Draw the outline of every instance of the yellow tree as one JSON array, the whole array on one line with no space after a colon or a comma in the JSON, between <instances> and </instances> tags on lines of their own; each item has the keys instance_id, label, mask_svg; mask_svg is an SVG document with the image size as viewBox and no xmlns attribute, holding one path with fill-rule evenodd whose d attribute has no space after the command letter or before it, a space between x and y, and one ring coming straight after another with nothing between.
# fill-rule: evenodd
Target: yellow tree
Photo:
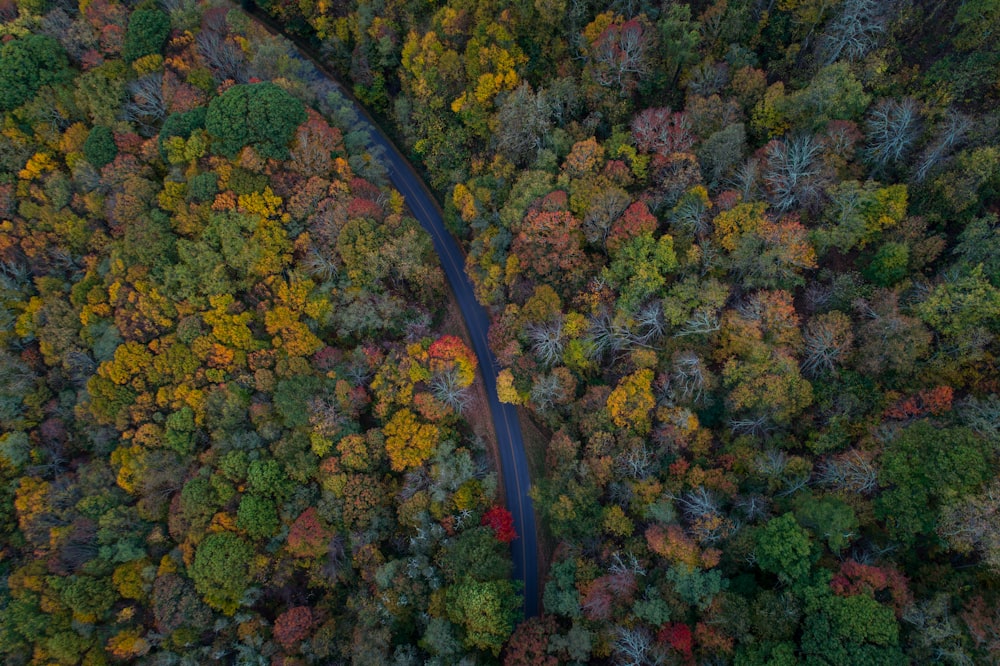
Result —
<instances>
[{"instance_id":1,"label":"yellow tree","mask_svg":"<svg viewBox=\"0 0 1000 666\"><path fill-rule=\"evenodd\" d=\"M407 407L395 413L383 429L386 439L386 449L392 469L398 473L419 466L432 455L440 434L439 428L431 424L421 423Z\"/></svg>"},{"instance_id":2,"label":"yellow tree","mask_svg":"<svg viewBox=\"0 0 1000 666\"><path fill-rule=\"evenodd\" d=\"M623 428L630 428L640 435L648 434L651 428L651 413L655 405L655 399L652 392L653 371L647 368L643 368L623 378L609 396L607 400L607 408L616 426Z\"/></svg>"}]
</instances>

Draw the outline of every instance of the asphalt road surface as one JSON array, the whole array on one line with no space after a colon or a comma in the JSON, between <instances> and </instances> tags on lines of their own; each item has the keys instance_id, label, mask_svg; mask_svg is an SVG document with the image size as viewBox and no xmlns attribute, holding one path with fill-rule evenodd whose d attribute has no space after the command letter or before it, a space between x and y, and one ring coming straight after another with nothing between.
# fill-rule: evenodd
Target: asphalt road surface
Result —
<instances>
[{"instance_id":1,"label":"asphalt road surface","mask_svg":"<svg viewBox=\"0 0 1000 666\"><path fill-rule=\"evenodd\" d=\"M538 566L535 518L532 500L528 495L530 481L522 434L515 408L498 400L496 384L496 362L487 342L489 319L484 309L476 300L472 286L464 270L464 259L456 241L445 229L440 210L413 168L377 128L373 135L373 141L384 148L383 162L387 165L392 183L404 197L414 216L431 235L437 253L463 315L484 379L489 406L496 431L508 508L511 512L518 537L512 544L514 575L524 583L524 616L531 617L538 614Z\"/></svg>"},{"instance_id":2,"label":"asphalt road surface","mask_svg":"<svg viewBox=\"0 0 1000 666\"><path fill-rule=\"evenodd\" d=\"M497 364L487 342L489 319L485 310L476 300L472 285L464 270L464 258L456 240L445 228L440 208L417 172L381 129L363 106L326 70L309 49L287 35L283 35L299 49L302 57L316 68L311 81L321 100L326 99L326 93L335 90L352 102L358 112L359 124L369 131L371 152L385 165L392 184L401 193L414 216L430 235L444 271L463 315L483 377L498 444L507 505L513 516L514 527L518 536L511 544L515 579L523 582L524 618L538 615L539 571L535 516L532 499L528 496L530 481L522 434L515 407L499 402L496 386ZM279 27L258 11L249 12L272 32L281 33Z\"/></svg>"}]
</instances>

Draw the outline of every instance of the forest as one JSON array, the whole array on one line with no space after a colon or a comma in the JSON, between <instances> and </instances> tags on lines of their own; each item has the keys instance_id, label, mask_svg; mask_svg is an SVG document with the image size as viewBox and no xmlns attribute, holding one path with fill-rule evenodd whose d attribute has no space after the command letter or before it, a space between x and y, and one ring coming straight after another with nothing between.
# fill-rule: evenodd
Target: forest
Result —
<instances>
[{"instance_id":1,"label":"forest","mask_svg":"<svg viewBox=\"0 0 1000 666\"><path fill-rule=\"evenodd\" d=\"M480 363L463 338L431 240L406 210L348 99L317 79L293 47L223 0L0 0L0 652L5 664L532 665L824 666L1000 663L1000 39L1000 0L482 0L254 0L289 36L308 44L378 118L422 171L467 253L466 270L491 317L490 341L499 369ZM502 500L476 389L479 374L523 414L544 560L541 615L524 619L508 546L517 537Z\"/></svg>"}]
</instances>

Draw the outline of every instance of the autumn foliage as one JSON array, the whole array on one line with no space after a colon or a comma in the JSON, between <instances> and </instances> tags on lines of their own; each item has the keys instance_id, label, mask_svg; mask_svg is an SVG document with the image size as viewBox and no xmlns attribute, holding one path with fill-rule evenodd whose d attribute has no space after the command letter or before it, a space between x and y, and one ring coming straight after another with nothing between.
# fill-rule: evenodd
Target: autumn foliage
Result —
<instances>
[{"instance_id":1,"label":"autumn foliage","mask_svg":"<svg viewBox=\"0 0 1000 666\"><path fill-rule=\"evenodd\" d=\"M513 515L506 509L499 506L494 506L484 513L481 521L482 525L490 527L493 531L498 541L505 543L509 543L516 539L517 535L514 529L513 522Z\"/></svg>"}]
</instances>

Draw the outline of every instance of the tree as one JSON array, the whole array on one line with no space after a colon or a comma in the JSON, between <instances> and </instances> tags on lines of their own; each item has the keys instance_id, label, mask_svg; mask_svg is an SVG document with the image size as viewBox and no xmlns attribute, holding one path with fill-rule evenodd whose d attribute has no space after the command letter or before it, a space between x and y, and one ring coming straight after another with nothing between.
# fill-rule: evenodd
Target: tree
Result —
<instances>
[{"instance_id":1,"label":"tree","mask_svg":"<svg viewBox=\"0 0 1000 666\"><path fill-rule=\"evenodd\" d=\"M162 50L170 31L170 19L168 15L158 9L138 9L130 15L128 26L126 33L122 55L126 62L131 63L145 56L153 54L159 54Z\"/></svg>"},{"instance_id":2,"label":"tree","mask_svg":"<svg viewBox=\"0 0 1000 666\"><path fill-rule=\"evenodd\" d=\"M100 168L113 161L118 152L112 131L107 126L99 125L91 129L83 146L83 154L94 167Z\"/></svg>"},{"instance_id":3,"label":"tree","mask_svg":"<svg viewBox=\"0 0 1000 666\"><path fill-rule=\"evenodd\" d=\"M42 86L55 84L66 79L68 75L68 63L65 50L54 38L40 34L32 34L21 38L5 41L0 49L0 112L10 111L29 101Z\"/></svg>"},{"instance_id":4,"label":"tree","mask_svg":"<svg viewBox=\"0 0 1000 666\"><path fill-rule=\"evenodd\" d=\"M607 408L615 424L622 428L630 428L640 435L644 435L648 433L651 427L651 412L656 403L652 391L653 372L649 369L640 369L620 381L618 385L610 394L607 400Z\"/></svg>"},{"instance_id":5,"label":"tree","mask_svg":"<svg viewBox=\"0 0 1000 666\"><path fill-rule=\"evenodd\" d=\"M966 338L978 329L997 330L1000 326L1000 291L986 279L982 265L978 265L961 277L945 280L934 288L924 301L917 305L917 313L923 321L942 333L947 339L956 340Z\"/></svg>"},{"instance_id":6,"label":"tree","mask_svg":"<svg viewBox=\"0 0 1000 666\"><path fill-rule=\"evenodd\" d=\"M242 497L237 513L237 527L245 531L252 538L256 540L266 538L274 535L280 525L276 506L272 500L249 492Z\"/></svg>"},{"instance_id":7,"label":"tree","mask_svg":"<svg viewBox=\"0 0 1000 666\"><path fill-rule=\"evenodd\" d=\"M843 597L830 594L828 588L811 594L806 605L806 615L803 625L800 647L801 653L812 663L823 664L862 663L902 665L907 662L898 646L899 626L892 609L881 604L873 598L865 595Z\"/></svg>"},{"instance_id":8,"label":"tree","mask_svg":"<svg viewBox=\"0 0 1000 666\"><path fill-rule=\"evenodd\" d=\"M896 226L905 218L908 202L908 191L906 185L892 185L884 187L872 180L863 184L857 181L844 181L830 188L827 193L831 200L824 216L824 227L815 234L817 245L822 253L832 246L845 252L854 247L863 247L879 237L881 233Z\"/></svg>"},{"instance_id":9,"label":"tree","mask_svg":"<svg viewBox=\"0 0 1000 666\"><path fill-rule=\"evenodd\" d=\"M521 274L530 280L547 283L557 288L560 293L571 293L582 281L586 260L582 245L583 238L580 221L557 203L557 197L549 195L539 210L533 210L526 215L511 245L511 256L516 259Z\"/></svg>"},{"instance_id":10,"label":"tree","mask_svg":"<svg viewBox=\"0 0 1000 666\"><path fill-rule=\"evenodd\" d=\"M687 116L681 112L672 112L669 107L647 108L632 119L631 129L632 137L638 149L644 152L656 153L667 155L678 152L688 152L693 145L696 139Z\"/></svg>"},{"instance_id":11,"label":"tree","mask_svg":"<svg viewBox=\"0 0 1000 666\"><path fill-rule=\"evenodd\" d=\"M917 103L911 98L897 99L889 98L879 102L869 114L865 124L867 143L865 151L867 159L878 171L897 164L906 156L920 132L920 117Z\"/></svg>"},{"instance_id":12,"label":"tree","mask_svg":"<svg viewBox=\"0 0 1000 666\"><path fill-rule=\"evenodd\" d=\"M409 409L405 408L396 412L383 429L386 437L386 449L392 469L398 472L422 465L431 455L439 440L439 428L431 424L421 423Z\"/></svg>"},{"instance_id":13,"label":"tree","mask_svg":"<svg viewBox=\"0 0 1000 666\"><path fill-rule=\"evenodd\" d=\"M931 333L917 318L900 313L899 294L895 291L883 290L875 293L871 300L857 300L854 305L863 319L856 331L857 352L854 356L856 368L876 374L895 373L902 375L910 375L916 371L916 361L930 353Z\"/></svg>"},{"instance_id":14,"label":"tree","mask_svg":"<svg viewBox=\"0 0 1000 666\"><path fill-rule=\"evenodd\" d=\"M760 569L777 575L780 581L792 584L803 581L809 573L812 565L812 543L808 532L798 524L793 514L789 513L770 520L757 534L755 556Z\"/></svg>"},{"instance_id":15,"label":"tree","mask_svg":"<svg viewBox=\"0 0 1000 666\"><path fill-rule=\"evenodd\" d=\"M701 38L698 22L691 19L691 6L683 3L670 3L662 12L657 24L660 34L660 44L664 61L664 70L671 87L675 87L685 67L697 61L699 56L697 48Z\"/></svg>"},{"instance_id":16,"label":"tree","mask_svg":"<svg viewBox=\"0 0 1000 666\"><path fill-rule=\"evenodd\" d=\"M625 242L613 254L611 263L605 270L611 284L620 290L619 304L622 309L629 312L633 311L646 299L659 293L666 284L668 275L677 268L678 262L674 251L673 238L665 233L657 238L651 233L644 233Z\"/></svg>"},{"instance_id":17,"label":"tree","mask_svg":"<svg viewBox=\"0 0 1000 666\"><path fill-rule=\"evenodd\" d=\"M464 642L466 646L490 651L494 656L499 655L501 649L513 631L519 603L511 582L506 580L497 580L485 582L476 581L470 578L461 583L448 587L446 593L448 618L464 630Z\"/></svg>"},{"instance_id":18,"label":"tree","mask_svg":"<svg viewBox=\"0 0 1000 666\"><path fill-rule=\"evenodd\" d=\"M481 582L504 579L510 575L512 565L505 555L508 549L506 545L497 539L496 534L491 527L483 525L478 527L472 527L464 530L441 550L437 558L438 566L449 581L456 583L469 579Z\"/></svg>"},{"instance_id":19,"label":"tree","mask_svg":"<svg viewBox=\"0 0 1000 666\"><path fill-rule=\"evenodd\" d=\"M298 606L289 609L277 617L274 624L274 633L275 639L286 651L297 652L300 645L312 632L314 621L312 610L307 606Z\"/></svg>"},{"instance_id":20,"label":"tree","mask_svg":"<svg viewBox=\"0 0 1000 666\"><path fill-rule=\"evenodd\" d=\"M102 622L105 616L117 600L117 596L111 586L109 580L85 576L74 576L58 579L57 587L61 599L72 612L76 621L88 624L94 624Z\"/></svg>"},{"instance_id":21,"label":"tree","mask_svg":"<svg viewBox=\"0 0 1000 666\"><path fill-rule=\"evenodd\" d=\"M833 496L817 497L809 494L797 502L795 516L800 524L813 532L814 536L825 541L832 552L839 553L849 545L858 532L859 523L855 513L848 504Z\"/></svg>"},{"instance_id":22,"label":"tree","mask_svg":"<svg viewBox=\"0 0 1000 666\"><path fill-rule=\"evenodd\" d=\"M273 83L235 84L210 103L205 122L206 131L215 138L214 149L222 155L233 157L246 146L251 146L264 158L285 159L288 155L288 145L294 137L296 128L308 119L303 103Z\"/></svg>"},{"instance_id":23,"label":"tree","mask_svg":"<svg viewBox=\"0 0 1000 666\"><path fill-rule=\"evenodd\" d=\"M497 132L495 136L498 151L516 165L523 166L531 164L544 144L545 138L551 128L550 109L544 92L535 93L527 82L523 82L513 91L504 96L497 113Z\"/></svg>"},{"instance_id":24,"label":"tree","mask_svg":"<svg viewBox=\"0 0 1000 666\"><path fill-rule=\"evenodd\" d=\"M972 431L962 427L942 428L925 419L904 428L887 446L882 456L879 482L884 489L876 504L876 516L885 521L890 535L903 543L912 543L918 535L934 533L942 506L945 502L958 499L978 490L992 473L990 444Z\"/></svg>"},{"instance_id":25,"label":"tree","mask_svg":"<svg viewBox=\"0 0 1000 666\"><path fill-rule=\"evenodd\" d=\"M778 105L779 111L796 127L807 130L821 129L831 121L857 120L869 105L871 98L864 91L862 84L856 79L847 63L841 62L823 68L811 79L808 86L784 97Z\"/></svg>"},{"instance_id":26,"label":"tree","mask_svg":"<svg viewBox=\"0 0 1000 666\"><path fill-rule=\"evenodd\" d=\"M196 590L203 595L206 603L228 615L234 614L248 585L249 565L253 552L251 546L236 534L229 532L221 532L208 535L198 547L190 571Z\"/></svg>"},{"instance_id":27,"label":"tree","mask_svg":"<svg viewBox=\"0 0 1000 666\"><path fill-rule=\"evenodd\" d=\"M530 618L518 624L508 643L503 663L506 666L558 666L559 659L548 652L550 637L558 633L558 628L554 618L550 615Z\"/></svg>"},{"instance_id":28,"label":"tree","mask_svg":"<svg viewBox=\"0 0 1000 666\"><path fill-rule=\"evenodd\" d=\"M513 517L509 510L499 506L493 506L484 514L481 523L482 525L489 526L493 531L498 541L505 543L509 543L518 537L513 525Z\"/></svg>"}]
</instances>

